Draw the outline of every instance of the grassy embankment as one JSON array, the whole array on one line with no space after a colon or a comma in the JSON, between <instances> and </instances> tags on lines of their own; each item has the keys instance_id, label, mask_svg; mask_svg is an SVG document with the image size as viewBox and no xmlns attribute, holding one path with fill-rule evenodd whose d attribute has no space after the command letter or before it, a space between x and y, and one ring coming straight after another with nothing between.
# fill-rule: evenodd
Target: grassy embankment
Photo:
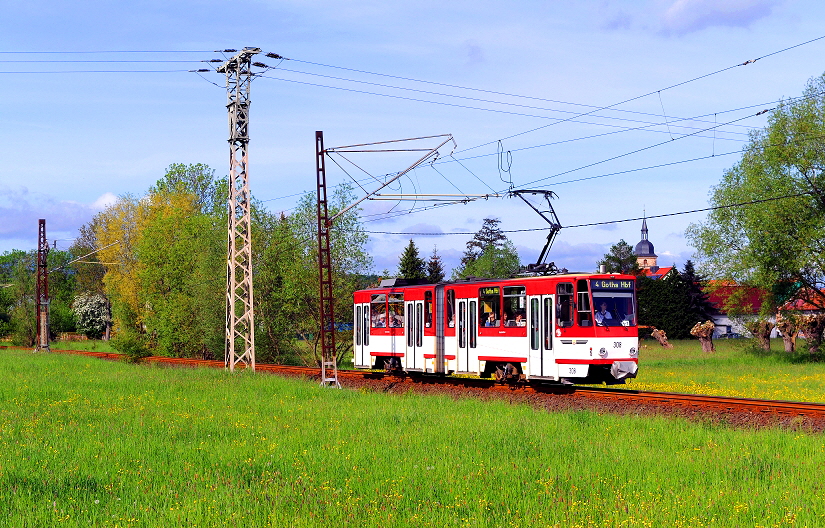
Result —
<instances>
[{"instance_id":1,"label":"grassy embankment","mask_svg":"<svg viewBox=\"0 0 825 528\"><path fill-rule=\"evenodd\" d=\"M757 351L751 339L715 340L717 351L709 354L703 353L697 340L674 341L674 348L670 350L664 349L652 340L644 341L640 355L640 376L625 386L632 389L766 399L818 402L825 402L825 361L812 361L803 340L799 340L797 353L791 355L785 354L781 339L772 340L772 352Z\"/></svg>"},{"instance_id":2,"label":"grassy embankment","mask_svg":"<svg viewBox=\"0 0 825 528\"><path fill-rule=\"evenodd\" d=\"M625 388L656 391L689 393L751 398L819 402L825 402L825 361L811 361L804 340L799 340L797 353L790 356L784 353L781 339L773 340L772 351L768 353L755 349L752 340L748 339L715 340L717 351L711 354L703 353L697 340L673 341L674 349L663 349L654 340L645 340L642 345L639 377L629 381ZM100 341L52 342L52 350L90 350L102 352L117 352L108 342ZM11 345L1 341L0 345Z\"/></svg>"},{"instance_id":3,"label":"grassy embankment","mask_svg":"<svg viewBox=\"0 0 825 528\"><path fill-rule=\"evenodd\" d=\"M248 373L229 374L221 370L170 369L100 361L85 357L0 350L0 524L10 526L448 526L729 526L822 525L825 512L821 468L825 460L825 440L822 435L778 430L747 431L660 417L602 415L586 411L550 414L526 406L410 394L394 395L320 389L316 384Z\"/></svg>"}]
</instances>

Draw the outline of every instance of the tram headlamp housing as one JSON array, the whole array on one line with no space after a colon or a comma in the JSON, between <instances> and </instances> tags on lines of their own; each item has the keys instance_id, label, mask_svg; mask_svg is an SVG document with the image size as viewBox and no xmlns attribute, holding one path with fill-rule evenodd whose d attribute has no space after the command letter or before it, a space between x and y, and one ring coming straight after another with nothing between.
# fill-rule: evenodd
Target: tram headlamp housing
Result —
<instances>
[{"instance_id":1,"label":"tram headlamp housing","mask_svg":"<svg viewBox=\"0 0 825 528\"><path fill-rule=\"evenodd\" d=\"M605 358L607 357L607 351L603 346L599 351L599 353L600 357Z\"/></svg>"},{"instance_id":2,"label":"tram headlamp housing","mask_svg":"<svg viewBox=\"0 0 825 528\"><path fill-rule=\"evenodd\" d=\"M629 355L631 358L635 358L638 357L638 352L636 348L635 347L631 347L629 351Z\"/></svg>"}]
</instances>

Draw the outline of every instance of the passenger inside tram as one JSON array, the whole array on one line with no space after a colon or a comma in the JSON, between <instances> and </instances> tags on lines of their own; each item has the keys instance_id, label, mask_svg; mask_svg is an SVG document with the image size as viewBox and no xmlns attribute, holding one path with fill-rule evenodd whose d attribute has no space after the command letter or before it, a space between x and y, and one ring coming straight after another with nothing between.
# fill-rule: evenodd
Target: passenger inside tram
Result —
<instances>
[{"instance_id":1,"label":"passenger inside tram","mask_svg":"<svg viewBox=\"0 0 825 528\"><path fill-rule=\"evenodd\" d=\"M634 301L632 293L615 292L610 295L598 295L594 293L593 298L593 304L596 308L594 315L595 324L598 326L636 326L634 305Z\"/></svg>"}]
</instances>

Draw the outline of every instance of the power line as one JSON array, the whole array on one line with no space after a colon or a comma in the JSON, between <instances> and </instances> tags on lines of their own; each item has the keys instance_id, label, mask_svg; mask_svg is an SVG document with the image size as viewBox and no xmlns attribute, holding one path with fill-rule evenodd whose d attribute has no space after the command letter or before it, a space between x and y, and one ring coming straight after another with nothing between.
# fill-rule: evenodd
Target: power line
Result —
<instances>
[{"instance_id":1,"label":"power line","mask_svg":"<svg viewBox=\"0 0 825 528\"><path fill-rule=\"evenodd\" d=\"M647 215L643 217L638 217L573 225L567 226L563 226L562 229L569 229L622 223L642 220L644 218L651 219L683 215L722 209L752 205L813 194L812 192L803 192L783 196L768 198L730 204L670 213L666 213L655 215ZM361 231L370 234L402 235L425 236L474 235L476 232L451 232L447 233L419 232L400 232L378 231ZM539 228L529 228L510 230L502 230L503 233L511 233L545 231L553 228L551 227L541 227Z\"/></svg>"},{"instance_id":2,"label":"power line","mask_svg":"<svg viewBox=\"0 0 825 528\"><path fill-rule=\"evenodd\" d=\"M432 91L365 81L302 71L284 68L279 68L279 71L295 73L369 85L445 97L464 99L472 101L544 111L578 115L581 113L575 111L558 109L500 101ZM636 119L599 115L593 115L598 118L656 125L663 124L659 122L643 121ZM645 112L623 111L629 113L660 117L659 115ZM563 102L563 104L591 107L594 105ZM677 121L699 121L695 118L676 118ZM573 121L589 124L598 124L585 121ZM744 125L735 125L744 128L752 128ZM325 87L336 88L328 85L319 85ZM516 98L525 96L512 96ZM276 79L283 80L281 77Z\"/></svg>"},{"instance_id":3,"label":"power line","mask_svg":"<svg viewBox=\"0 0 825 528\"><path fill-rule=\"evenodd\" d=\"M691 83L735 68L752 64L761 59L781 53L825 38L825 34L823 36L792 46L737 64L730 66L702 75L656 90L609 105L592 110L567 119L508 136L495 141L489 142L465 149L459 152L464 152L495 143L497 141L510 139L533 132L579 117L591 114L598 111L608 109L658 93Z\"/></svg>"},{"instance_id":4,"label":"power line","mask_svg":"<svg viewBox=\"0 0 825 528\"><path fill-rule=\"evenodd\" d=\"M742 153L742 151L731 151L729 152L694 158L661 164L620 171L613 173L609 173L560 182L553 183L558 185L603 177L628 173L657 168L707 159L720 156ZM376 213L369 215L364 215L363 218L371 218L365 222L371 222L394 218L406 214L413 214L437 208L466 202L462 201L457 201L450 203L444 203L416 208L412 208L405 212L398 212L391 215L387 213ZM787 146L791 144L798 144L813 140L825 138L825 135L815 135L806 137L787 143L783 142L757 146L756 148L763 150L769 148ZM373 217L384 217L382 218L372 218Z\"/></svg>"},{"instance_id":5,"label":"power line","mask_svg":"<svg viewBox=\"0 0 825 528\"><path fill-rule=\"evenodd\" d=\"M0 71L0 74L58 74L81 73L180 73L191 72L191 70L181 69L183 70L52 70L30 71Z\"/></svg>"},{"instance_id":6,"label":"power line","mask_svg":"<svg viewBox=\"0 0 825 528\"><path fill-rule=\"evenodd\" d=\"M614 133L632 131L645 131L657 133L668 133L658 130L648 130L652 127L665 125L662 123L652 123L637 127L625 127L618 125L588 121L579 121L574 118L587 114L581 114L565 119L531 113L512 111L493 108L486 108L442 101L438 101L367 91L308 82L262 74L260 76L269 79L304 85L350 92L402 100L432 104L457 108L481 111L526 117L556 120L551 125L563 122L571 122L623 129ZM727 131L726 134L743 134L739 132ZM472 147L458 152L466 152L478 147ZM730 141L742 141L737 139L723 138ZM692 129L693 127L678 125L682 128ZM674 121L687 121L691 118L685 118ZM533 130L538 130L550 125L546 125ZM488 145L496 142L491 142L480 146ZM711 129L700 129L699 132Z\"/></svg>"},{"instance_id":7,"label":"power line","mask_svg":"<svg viewBox=\"0 0 825 528\"><path fill-rule=\"evenodd\" d=\"M99 54L122 53L210 53L215 50L104 50L68 51L62 50L60 51L0 51L0 54Z\"/></svg>"},{"instance_id":8,"label":"power line","mask_svg":"<svg viewBox=\"0 0 825 528\"><path fill-rule=\"evenodd\" d=\"M183 63L204 62L196 59L186 60L128 60L110 59L108 60L0 60L0 63L14 63L18 64L33 63L105 63Z\"/></svg>"}]
</instances>

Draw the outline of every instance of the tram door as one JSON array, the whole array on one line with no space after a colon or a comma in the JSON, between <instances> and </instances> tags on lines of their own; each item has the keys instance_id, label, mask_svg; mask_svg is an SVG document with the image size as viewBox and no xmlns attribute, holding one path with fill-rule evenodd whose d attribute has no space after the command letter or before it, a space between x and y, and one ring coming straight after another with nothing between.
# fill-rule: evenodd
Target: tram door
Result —
<instances>
[{"instance_id":1,"label":"tram door","mask_svg":"<svg viewBox=\"0 0 825 528\"><path fill-rule=\"evenodd\" d=\"M456 356L457 360L457 372L470 372L469 363L468 330L468 318L467 299L457 299L457 322L456 326L457 352Z\"/></svg>"},{"instance_id":2,"label":"tram door","mask_svg":"<svg viewBox=\"0 0 825 528\"><path fill-rule=\"evenodd\" d=\"M549 377L556 378L558 373L555 364L553 353L554 321L554 295L541 295L528 297L529 311L529 377Z\"/></svg>"},{"instance_id":3,"label":"tram door","mask_svg":"<svg viewBox=\"0 0 825 528\"><path fill-rule=\"evenodd\" d=\"M369 309L369 304L358 304L355 306L354 321L354 365L358 366L367 367L371 366L371 359L369 355L370 317Z\"/></svg>"},{"instance_id":4,"label":"tram door","mask_svg":"<svg viewBox=\"0 0 825 528\"><path fill-rule=\"evenodd\" d=\"M406 303L406 319L405 324L406 344L405 363L406 369L424 369L423 356L424 306L424 301L410 301Z\"/></svg>"}]
</instances>

